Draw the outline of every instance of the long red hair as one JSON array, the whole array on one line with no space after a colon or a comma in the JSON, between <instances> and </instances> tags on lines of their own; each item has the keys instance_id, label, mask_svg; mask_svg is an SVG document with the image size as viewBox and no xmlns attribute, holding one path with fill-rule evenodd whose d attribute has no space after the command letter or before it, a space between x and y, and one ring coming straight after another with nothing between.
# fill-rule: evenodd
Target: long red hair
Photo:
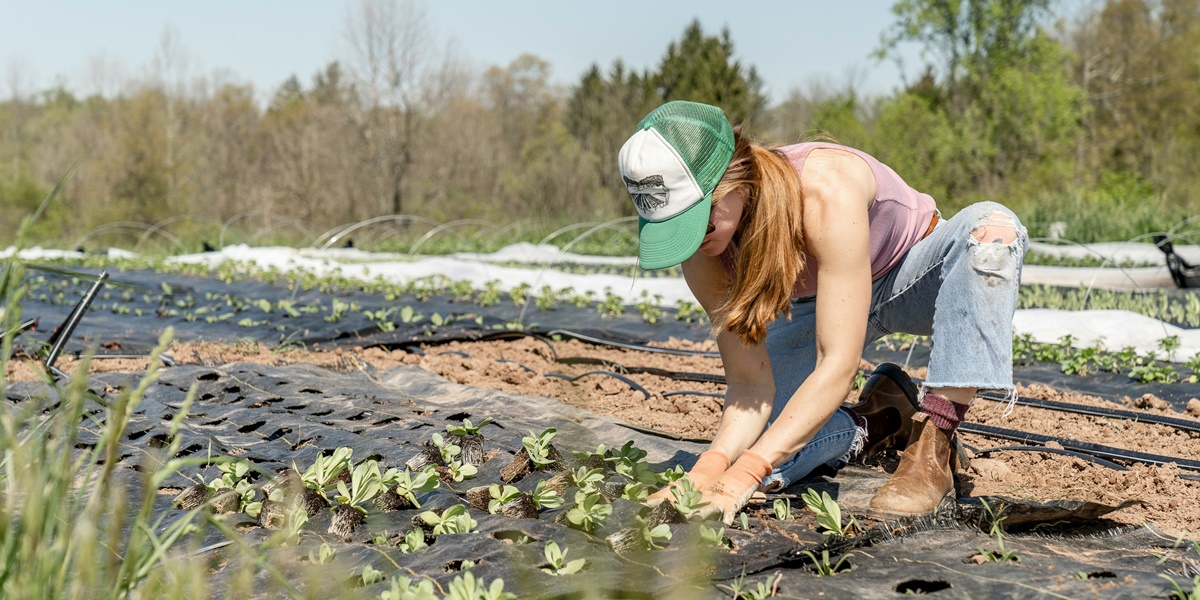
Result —
<instances>
[{"instance_id":1,"label":"long red hair","mask_svg":"<svg viewBox=\"0 0 1200 600\"><path fill-rule=\"evenodd\" d=\"M790 162L779 151L758 145L742 133L742 126L735 127L735 150L727 171L714 190L713 197L719 199L740 187L746 189L746 201L736 231L738 250L735 266L736 274L727 299L712 316L714 331L726 330L736 334L745 344L759 344L765 339L768 324L781 314L790 315L790 304L795 284L803 274L805 266L805 248L802 217L803 201L798 175Z\"/></svg>"}]
</instances>

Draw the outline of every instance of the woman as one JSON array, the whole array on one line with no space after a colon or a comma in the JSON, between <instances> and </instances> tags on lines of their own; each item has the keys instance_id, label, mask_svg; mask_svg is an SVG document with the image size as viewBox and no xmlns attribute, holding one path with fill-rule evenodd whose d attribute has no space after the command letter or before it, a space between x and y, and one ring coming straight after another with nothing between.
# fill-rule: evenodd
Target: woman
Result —
<instances>
[{"instance_id":1,"label":"woman","mask_svg":"<svg viewBox=\"0 0 1200 600\"><path fill-rule=\"evenodd\" d=\"M685 281L712 321L728 382L724 411L712 442L687 475L728 524L758 488L783 488L823 464L839 465L858 449L879 450L880 444L902 436L899 468L871 501L872 512L890 516L929 514L952 492L951 437L978 389L1014 391L1011 369L1011 326L1027 235L1013 212L990 201L966 207L949 220L941 221L932 198L909 187L894 171L861 151L830 143L807 143L771 149L757 145L730 126L719 107L675 100L652 111L620 150L619 167L639 214L639 263L648 270L682 264ZM906 418L898 420L870 396L856 411L841 410L867 344L893 331L932 336L932 352L918 412L893 404ZM667 497L662 489L651 500Z\"/></svg>"}]
</instances>

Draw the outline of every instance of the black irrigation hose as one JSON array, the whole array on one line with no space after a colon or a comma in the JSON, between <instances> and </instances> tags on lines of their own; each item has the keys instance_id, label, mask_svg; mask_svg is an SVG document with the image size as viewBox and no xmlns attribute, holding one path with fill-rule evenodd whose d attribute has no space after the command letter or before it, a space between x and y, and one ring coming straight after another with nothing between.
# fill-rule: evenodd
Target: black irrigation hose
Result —
<instances>
[{"instance_id":1,"label":"black irrigation hose","mask_svg":"<svg viewBox=\"0 0 1200 600\"><path fill-rule=\"evenodd\" d=\"M627 367L613 361L589 357L565 357L555 361L564 364L590 364L601 365L623 373L636 374L645 374L663 377L679 381L726 384L725 376L704 373L680 372L651 367Z\"/></svg>"},{"instance_id":2,"label":"black irrigation hose","mask_svg":"<svg viewBox=\"0 0 1200 600\"><path fill-rule=\"evenodd\" d=\"M1139 422L1164 425L1183 430L1200 433L1200 422L1178 418L1152 414L1140 413L1126 410L1106 408L1025 397L1018 397L1016 403L1045 409L1088 415L1131 420ZM1003 402L1007 401L1003 395L993 392L981 392L977 396L990 401Z\"/></svg>"},{"instance_id":3,"label":"black irrigation hose","mask_svg":"<svg viewBox=\"0 0 1200 600\"><path fill-rule=\"evenodd\" d=\"M519 362L507 359L499 358L494 360L496 362L503 363L514 364L521 368L527 372L535 375L538 373L531 368Z\"/></svg>"},{"instance_id":4,"label":"black irrigation hose","mask_svg":"<svg viewBox=\"0 0 1200 600\"><path fill-rule=\"evenodd\" d=\"M701 396L708 397L725 398L725 394L713 392L689 391L674 391L672 392L667 392L662 394L663 398L679 395Z\"/></svg>"},{"instance_id":5,"label":"black irrigation hose","mask_svg":"<svg viewBox=\"0 0 1200 600\"><path fill-rule=\"evenodd\" d=\"M1127 467L1102 458L1081 452L1060 448L1040 446L1019 445L1017 446L1006 446L989 448L982 450L973 451L976 457L986 455L992 453L1006 451L1021 451L1050 453L1074 457L1089 461L1108 468L1119 471L1128 471Z\"/></svg>"},{"instance_id":6,"label":"black irrigation hose","mask_svg":"<svg viewBox=\"0 0 1200 600\"><path fill-rule=\"evenodd\" d=\"M1065 448L1102 458L1131 462L1159 465L1174 463L1184 470L1200 471L1200 461L1170 456L1145 453L1102 445L996 427L973 423L963 422L958 430L962 432L973 433L990 437L1015 441L1030 445L1037 444L1057 443Z\"/></svg>"},{"instance_id":7,"label":"black irrigation hose","mask_svg":"<svg viewBox=\"0 0 1200 600\"><path fill-rule=\"evenodd\" d=\"M625 383L635 390L643 394L644 399L648 400L651 395L645 388L636 382L620 374L611 371L603 370L593 370L575 376L571 376L559 373L546 373L544 376L564 379L573 382L586 376L597 374L603 375L615 378Z\"/></svg>"},{"instance_id":8,"label":"black irrigation hose","mask_svg":"<svg viewBox=\"0 0 1200 600\"><path fill-rule=\"evenodd\" d=\"M713 358L720 358L719 352L705 351L694 351L678 349L662 348L630 343L602 339L563 329L554 329L545 334L549 336L557 334L593 344L645 352L692 356L701 356Z\"/></svg>"},{"instance_id":9,"label":"black irrigation hose","mask_svg":"<svg viewBox=\"0 0 1200 600\"><path fill-rule=\"evenodd\" d=\"M558 362L558 355L556 349L545 336L531 332L513 331L504 331L500 332L493 332L485 334L479 337L478 341L490 341L500 339L532 338L541 342L546 345L550 352L553 359Z\"/></svg>"}]
</instances>

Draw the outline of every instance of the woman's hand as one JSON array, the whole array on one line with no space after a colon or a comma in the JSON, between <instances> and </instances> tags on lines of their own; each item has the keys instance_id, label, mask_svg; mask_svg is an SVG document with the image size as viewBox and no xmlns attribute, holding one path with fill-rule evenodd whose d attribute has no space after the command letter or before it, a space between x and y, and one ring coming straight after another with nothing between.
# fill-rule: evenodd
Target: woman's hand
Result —
<instances>
[{"instance_id":1,"label":"woman's hand","mask_svg":"<svg viewBox=\"0 0 1200 600\"><path fill-rule=\"evenodd\" d=\"M703 518L714 516L719 513L725 525L732 525L735 516L749 501L758 488L762 480L772 472L772 464L752 450L746 450L734 464L713 483L703 488L701 502L709 502L708 506L702 507L697 515Z\"/></svg>"},{"instance_id":2,"label":"woman's hand","mask_svg":"<svg viewBox=\"0 0 1200 600\"><path fill-rule=\"evenodd\" d=\"M710 450L701 454L692 469L688 471L687 476L696 489L702 489L717 480L730 466L730 462L726 455L719 451ZM682 480L677 480L672 482L667 486L647 497L645 504L653 506L672 498L672 489L678 485Z\"/></svg>"}]
</instances>

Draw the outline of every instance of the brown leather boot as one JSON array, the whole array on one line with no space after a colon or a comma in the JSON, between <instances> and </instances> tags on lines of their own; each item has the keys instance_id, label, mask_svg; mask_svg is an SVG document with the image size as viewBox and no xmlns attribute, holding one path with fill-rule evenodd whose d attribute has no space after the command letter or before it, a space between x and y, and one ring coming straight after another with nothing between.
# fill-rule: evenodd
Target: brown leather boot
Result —
<instances>
[{"instance_id":1,"label":"brown leather boot","mask_svg":"<svg viewBox=\"0 0 1200 600\"><path fill-rule=\"evenodd\" d=\"M867 419L868 438L858 460L862 460L882 451L892 449L903 449L909 441L913 426L912 417L918 412L917 389L910 377L897 364L883 363L877 367L860 392L860 401L846 408Z\"/></svg>"},{"instance_id":2,"label":"brown leather boot","mask_svg":"<svg viewBox=\"0 0 1200 600\"><path fill-rule=\"evenodd\" d=\"M955 491L951 461L953 443L951 439L952 433L935 427L924 413L917 413L913 418L912 440L901 454L901 461L893 475L877 492L870 503L870 513L874 516L892 518L923 515L933 513L944 499Z\"/></svg>"}]
</instances>

